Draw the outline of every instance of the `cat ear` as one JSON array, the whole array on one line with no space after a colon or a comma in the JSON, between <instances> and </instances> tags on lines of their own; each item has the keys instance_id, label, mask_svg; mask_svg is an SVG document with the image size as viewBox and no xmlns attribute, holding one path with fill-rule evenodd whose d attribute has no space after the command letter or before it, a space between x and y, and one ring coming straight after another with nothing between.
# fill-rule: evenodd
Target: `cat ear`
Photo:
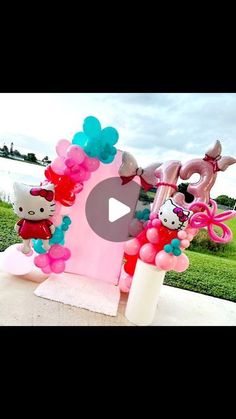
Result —
<instances>
[{"instance_id":1,"label":"cat ear","mask_svg":"<svg viewBox=\"0 0 236 419\"><path fill-rule=\"evenodd\" d=\"M214 145L215 146L210 147L206 152L207 155L213 158L215 158L221 155L222 148L221 144L219 140L217 140Z\"/></svg>"}]
</instances>

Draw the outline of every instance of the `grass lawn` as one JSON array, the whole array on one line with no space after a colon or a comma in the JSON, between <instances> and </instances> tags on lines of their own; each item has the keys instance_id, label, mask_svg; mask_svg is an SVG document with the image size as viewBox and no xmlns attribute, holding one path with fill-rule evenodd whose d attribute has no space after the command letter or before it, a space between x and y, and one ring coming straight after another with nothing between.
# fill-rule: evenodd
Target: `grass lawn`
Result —
<instances>
[{"instance_id":1,"label":"grass lawn","mask_svg":"<svg viewBox=\"0 0 236 419\"><path fill-rule=\"evenodd\" d=\"M230 259L199 253L189 251L185 251L190 260L190 266L184 273L178 273L173 271L167 272L164 283L167 285L189 290L236 302L236 261Z\"/></svg>"},{"instance_id":2,"label":"grass lawn","mask_svg":"<svg viewBox=\"0 0 236 419\"><path fill-rule=\"evenodd\" d=\"M228 223L234 233L234 242L228 246L230 246L228 251L221 255L221 257L210 254L199 253L191 251L186 252L190 260L190 266L188 270L183 273L170 272L166 273L165 284L172 286L189 290L236 302L236 219L232 219ZM17 219L9 205L0 202L0 251L4 250L10 245L21 241L14 232L14 225Z\"/></svg>"}]
</instances>

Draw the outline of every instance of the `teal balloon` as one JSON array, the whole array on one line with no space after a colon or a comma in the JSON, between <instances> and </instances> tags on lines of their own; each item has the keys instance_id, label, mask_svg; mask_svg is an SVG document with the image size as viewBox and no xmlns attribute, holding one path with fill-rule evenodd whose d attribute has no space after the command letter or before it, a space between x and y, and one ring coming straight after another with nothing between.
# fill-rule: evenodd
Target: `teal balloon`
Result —
<instances>
[{"instance_id":1,"label":"teal balloon","mask_svg":"<svg viewBox=\"0 0 236 419\"><path fill-rule=\"evenodd\" d=\"M176 256L180 256L182 252L181 251L179 248L174 248L173 250L173 254Z\"/></svg>"},{"instance_id":2,"label":"teal balloon","mask_svg":"<svg viewBox=\"0 0 236 419\"><path fill-rule=\"evenodd\" d=\"M180 240L175 238L175 240L174 238L171 242L171 245L176 248L178 248L180 245Z\"/></svg>"},{"instance_id":3,"label":"teal balloon","mask_svg":"<svg viewBox=\"0 0 236 419\"><path fill-rule=\"evenodd\" d=\"M171 245L169 244L168 244L164 246L164 249L166 253L171 253L173 249Z\"/></svg>"},{"instance_id":4,"label":"teal balloon","mask_svg":"<svg viewBox=\"0 0 236 419\"><path fill-rule=\"evenodd\" d=\"M143 219L142 218L142 211L137 211L136 214L136 218L139 220Z\"/></svg>"},{"instance_id":5,"label":"teal balloon","mask_svg":"<svg viewBox=\"0 0 236 419\"><path fill-rule=\"evenodd\" d=\"M119 135L116 129L112 127L107 127L103 129L101 135L102 141L106 142L104 143L110 143L108 144L113 145L117 143L119 136Z\"/></svg>"},{"instance_id":6,"label":"teal balloon","mask_svg":"<svg viewBox=\"0 0 236 419\"><path fill-rule=\"evenodd\" d=\"M100 136L101 132L101 125L98 119L92 116L90 116L84 119L83 128L84 132L88 137L93 138L97 138Z\"/></svg>"},{"instance_id":7,"label":"teal balloon","mask_svg":"<svg viewBox=\"0 0 236 419\"><path fill-rule=\"evenodd\" d=\"M64 216L63 219L63 223L67 225L70 225L72 222L69 216Z\"/></svg>"},{"instance_id":8,"label":"teal balloon","mask_svg":"<svg viewBox=\"0 0 236 419\"><path fill-rule=\"evenodd\" d=\"M69 228L69 226L65 224L61 224L63 225L61 227L62 231L67 231ZM64 239L64 234L63 237Z\"/></svg>"},{"instance_id":9,"label":"teal balloon","mask_svg":"<svg viewBox=\"0 0 236 419\"><path fill-rule=\"evenodd\" d=\"M109 156L105 159L101 157L100 156L100 161L105 164L109 164L110 163L114 160L114 156L111 155Z\"/></svg>"},{"instance_id":10,"label":"teal balloon","mask_svg":"<svg viewBox=\"0 0 236 419\"><path fill-rule=\"evenodd\" d=\"M38 239L39 240L35 240L34 243L33 247L36 253L37 252L38 254L42 254L46 253L46 251L43 247L43 243L42 240Z\"/></svg>"},{"instance_id":11,"label":"teal balloon","mask_svg":"<svg viewBox=\"0 0 236 419\"><path fill-rule=\"evenodd\" d=\"M117 151L117 149L116 148L112 146L111 149L110 154L114 156L116 155Z\"/></svg>"},{"instance_id":12,"label":"teal balloon","mask_svg":"<svg viewBox=\"0 0 236 419\"><path fill-rule=\"evenodd\" d=\"M55 231L52 237L49 242L51 244L60 244L61 242L64 238L64 234L61 228L62 227L56 227Z\"/></svg>"},{"instance_id":13,"label":"teal balloon","mask_svg":"<svg viewBox=\"0 0 236 419\"><path fill-rule=\"evenodd\" d=\"M143 220L145 221L149 220L149 213L145 213L147 214L143 214Z\"/></svg>"},{"instance_id":14,"label":"teal balloon","mask_svg":"<svg viewBox=\"0 0 236 419\"><path fill-rule=\"evenodd\" d=\"M150 210L147 208L146 207L143 211L143 214L147 214L145 213L150 214Z\"/></svg>"},{"instance_id":15,"label":"teal balloon","mask_svg":"<svg viewBox=\"0 0 236 419\"><path fill-rule=\"evenodd\" d=\"M83 148L84 148L89 141L89 139L85 133L83 132L79 132L75 134L72 140L72 144L74 145L78 145Z\"/></svg>"}]
</instances>

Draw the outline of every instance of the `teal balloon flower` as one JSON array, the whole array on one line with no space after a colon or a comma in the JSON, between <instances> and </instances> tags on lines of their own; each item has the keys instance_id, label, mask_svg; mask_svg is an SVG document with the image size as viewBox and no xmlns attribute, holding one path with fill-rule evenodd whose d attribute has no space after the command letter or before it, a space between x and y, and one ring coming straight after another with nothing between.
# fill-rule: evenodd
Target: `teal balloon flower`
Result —
<instances>
[{"instance_id":1,"label":"teal balloon flower","mask_svg":"<svg viewBox=\"0 0 236 419\"><path fill-rule=\"evenodd\" d=\"M55 231L52 237L49 241L49 244L52 245L56 244L63 245L65 244L65 233L69 228L72 222L69 216L64 216L62 222L62 224L58 227L56 227ZM43 247L43 241L40 239L34 239L33 242L33 247L35 251L39 254L43 254L47 252L46 251Z\"/></svg>"},{"instance_id":2,"label":"teal balloon flower","mask_svg":"<svg viewBox=\"0 0 236 419\"><path fill-rule=\"evenodd\" d=\"M171 243L164 246L164 251L167 253L171 253L175 255L175 256L179 256L183 253L182 252L180 248L180 240L176 238L174 239L172 239Z\"/></svg>"},{"instance_id":3,"label":"teal balloon flower","mask_svg":"<svg viewBox=\"0 0 236 419\"><path fill-rule=\"evenodd\" d=\"M88 116L90 117L85 118L83 125L83 133L82 131L75 134L72 140L72 144L81 146L85 152L88 156L99 159L102 163L107 164L111 163L114 159L117 152L117 148L113 146L118 142L119 135L116 129L112 127L107 127L102 129L100 122L98 119L92 116Z\"/></svg>"}]
</instances>

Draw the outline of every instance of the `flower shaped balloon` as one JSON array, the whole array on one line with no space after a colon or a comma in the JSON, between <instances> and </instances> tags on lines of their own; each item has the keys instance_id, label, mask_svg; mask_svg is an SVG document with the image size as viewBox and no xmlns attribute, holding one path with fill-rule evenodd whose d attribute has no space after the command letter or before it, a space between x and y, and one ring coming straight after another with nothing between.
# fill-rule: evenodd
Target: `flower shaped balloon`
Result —
<instances>
[{"instance_id":1,"label":"flower shaped balloon","mask_svg":"<svg viewBox=\"0 0 236 419\"><path fill-rule=\"evenodd\" d=\"M111 163L114 159L117 152L117 148L113 146L118 142L119 135L116 129L112 127L101 128L101 125L98 119L92 116L88 116L90 117L85 118L83 126L83 131L76 133L73 138L72 144L80 146L89 157L98 158L102 163L107 164Z\"/></svg>"}]
</instances>

